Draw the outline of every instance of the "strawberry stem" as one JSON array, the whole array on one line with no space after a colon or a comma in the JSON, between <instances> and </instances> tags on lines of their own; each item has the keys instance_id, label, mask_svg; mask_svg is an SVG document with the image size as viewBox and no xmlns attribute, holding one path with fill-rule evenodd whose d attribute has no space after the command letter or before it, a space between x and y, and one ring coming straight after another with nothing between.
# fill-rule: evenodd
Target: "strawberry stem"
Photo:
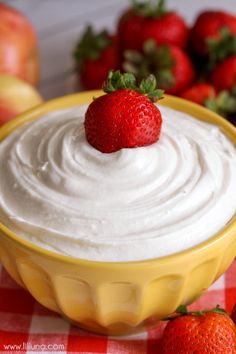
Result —
<instances>
[{"instance_id":1,"label":"strawberry stem","mask_svg":"<svg viewBox=\"0 0 236 354\"><path fill-rule=\"evenodd\" d=\"M80 70L82 66L85 59L88 59L95 60L99 59L101 52L111 44L112 42L111 38L109 36L108 32L105 30L100 31L99 33L95 33L90 25L85 29L85 30L80 39L74 51L74 57L76 61L77 68Z\"/></svg>"},{"instance_id":2,"label":"strawberry stem","mask_svg":"<svg viewBox=\"0 0 236 354\"><path fill-rule=\"evenodd\" d=\"M234 54L236 54L236 36L231 33L227 27L223 27L220 31L220 37L216 38L211 38L211 37L207 39L207 44L209 55L209 69L212 69L217 63Z\"/></svg>"},{"instance_id":3,"label":"strawberry stem","mask_svg":"<svg viewBox=\"0 0 236 354\"><path fill-rule=\"evenodd\" d=\"M225 90L221 91L215 98L211 98L207 99L204 103L205 106L211 110L223 116L227 117L228 114L232 114L236 112L236 91L234 94L234 89L233 89L231 94L229 91Z\"/></svg>"},{"instance_id":4,"label":"strawberry stem","mask_svg":"<svg viewBox=\"0 0 236 354\"><path fill-rule=\"evenodd\" d=\"M124 70L135 74L139 81L150 74L153 73L156 77L159 85L165 89L172 87L175 83L175 79L172 70L175 64L175 60L173 58L171 54L170 48L166 45L164 45L157 47L156 43L152 40L148 40L143 44L143 53L133 50L129 50L125 51L125 61L123 65Z\"/></svg>"},{"instance_id":5,"label":"strawberry stem","mask_svg":"<svg viewBox=\"0 0 236 354\"><path fill-rule=\"evenodd\" d=\"M189 315L198 316L202 316L208 313L212 312L225 315L227 316L228 315L226 311L218 305L214 308L210 310L202 311L188 311L187 306L185 305L179 305L175 312L175 313L172 314L163 319L165 321L169 320L167 321L173 320L178 317L183 316Z\"/></svg>"},{"instance_id":6,"label":"strawberry stem","mask_svg":"<svg viewBox=\"0 0 236 354\"><path fill-rule=\"evenodd\" d=\"M179 305L177 309L176 308L176 313L183 314L188 314L188 310L186 305Z\"/></svg>"},{"instance_id":7,"label":"strawberry stem","mask_svg":"<svg viewBox=\"0 0 236 354\"><path fill-rule=\"evenodd\" d=\"M226 309L221 308L218 304L215 308L209 311L206 312L213 312L226 315L228 313L224 310Z\"/></svg>"},{"instance_id":8,"label":"strawberry stem","mask_svg":"<svg viewBox=\"0 0 236 354\"><path fill-rule=\"evenodd\" d=\"M167 12L165 4L165 0L160 0L155 4L150 0L145 1L141 2L137 0L133 0L132 2L133 4L133 8L136 14L146 17L159 17L163 15Z\"/></svg>"},{"instance_id":9,"label":"strawberry stem","mask_svg":"<svg viewBox=\"0 0 236 354\"><path fill-rule=\"evenodd\" d=\"M126 73L122 74L119 70L115 71L110 71L108 75L107 81L103 84L103 88L104 92L108 94L117 90L124 89L132 89L148 97L151 101L155 102L159 99L163 97L164 91L156 88L157 84L156 79L154 75L150 75L146 78L142 80L139 86L137 85L135 76L131 73Z\"/></svg>"},{"instance_id":10,"label":"strawberry stem","mask_svg":"<svg viewBox=\"0 0 236 354\"><path fill-rule=\"evenodd\" d=\"M203 311L188 311L187 306L183 305L181 305L177 308L176 312L178 315L178 313L182 315L187 315L189 314L197 316L202 316L207 313L212 312L223 314L226 314L226 311L218 305L214 308L209 310Z\"/></svg>"}]
</instances>

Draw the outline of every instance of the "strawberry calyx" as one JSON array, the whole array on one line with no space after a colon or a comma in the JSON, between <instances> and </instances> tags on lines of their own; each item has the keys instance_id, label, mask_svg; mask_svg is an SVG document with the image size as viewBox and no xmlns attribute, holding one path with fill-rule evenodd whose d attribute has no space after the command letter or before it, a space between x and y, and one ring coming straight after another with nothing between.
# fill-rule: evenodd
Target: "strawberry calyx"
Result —
<instances>
[{"instance_id":1,"label":"strawberry calyx","mask_svg":"<svg viewBox=\"0 0 236 354\"><path fill-rule=\"evenodd\" d=\"M154 2L150 0L146 1L142 1L134 0L131 2L133 3L133 7L132 7L135 13L144 17L160 17L167 13L167 10L165 4L165 0L160 0L156 2L156 4L152 3Z\"/></svg>"},{"instance_id":2,"label":"strawberry calyx","mask_svg":"<svg viewBox=\"0 0 236 354\"><path fill-rule=\"evenodd\" d=\"M185 315L189 315L187 314L198 316L202 316L207 313L212 312L221 314L225 314L226 316L227 312L225 310L218 305L212 309L203 311L188 311L187 306L185 305L181 305L176 309L176 313L178 314Z\"/></svg>"},{"instance_id":3,"label":"strawberry calyx","mask_svg":"<svg viewBox=\"0 0 236 354\"><path fill-rule=\"evenodd\" d=\"M236 88L234 88L232 92L230 92L226 90L221 91L215 98L210 98L205 101L204 104L207 108L225 117L227 117L229 113L230 114L236 113Z\"/></svg>"},{"instance_id":4,"label":"strawberry calyx","mask_svg":"<svg viewBox=\"0 0 236 354\"><path fill-rule=\"evenodd\" d=\"M84 60L88 59L92 60L96 60L100 58L101 52L105 49L112 43L112 39L111 38L106 30L103 30L97 33L95 33L93 29L89 24L85 30L75 48L74 53L74 57L76 61L78 69L80 69L83 64Z\"/></svg>"},{"instance_id":5,"label":"strawberry calyx","mask_svg":"<svg viewBox=\"0 0 236 354\"><path fill-rule=\"evenodd\" d=\"M163 98L164 91L156 88L157 84L155 76L151 74L141 81L138 86L134 74L130 73L122 73L118 70L116 71L110 71L107 79L103 85L103 91L108 94L115 91L122 89L131 89L136 91L148 97L152 102L156 102L159 99Z\"/></svg>"},{"instance_id":6,"label":"strawberry calyx","mask_svg":"<svg viewBox=\"0 0 236 354\"><path fill-rule=\"evenodd\" d=\"M236 54L236 36L232 34L228 28L227 27L223 27L220 31L220 36L216 38L211 38L211 37L206 40L207 42L207 47L209 55L209 69L212 69L218 62L222 61L228 57L232 55Z\"/></svg>"},{"instance_id":7,"label":"strawberry calyx","mask_svg":"<svg viewBox=\"0 0 236 354\"><path fill-rule=\"evenodd\" d=\"M218 305L212 309L203 311L188 311L188 309L186 305L179 305L175 312L164 319L164 321L168 320L173 320L178 317L183 316L191 315L196 316L203 316L208 313L216 313L221 314L227 316L229 316L227 312L222 308Z\"/></svg>"},{"instance_id":8,"label":"strawberry calyx","mask_svg":"<svg viewBox=\"0 0 236 354\"><path fill-rule=\"evenodd\" d=\"M172 72L172 68L175 66L175 61L171 54L170 46L166 45L162 45L159 48L153 40L147 40L144 44L142 53L134 50L128 50L124 52L125 61L123 65L124 70L132 73L140 80L142 79L151 73L153 73L157 79L159 85L165 89L167 89L174 86L175 82L175 78Z\"/></svg>"}]
</instances>

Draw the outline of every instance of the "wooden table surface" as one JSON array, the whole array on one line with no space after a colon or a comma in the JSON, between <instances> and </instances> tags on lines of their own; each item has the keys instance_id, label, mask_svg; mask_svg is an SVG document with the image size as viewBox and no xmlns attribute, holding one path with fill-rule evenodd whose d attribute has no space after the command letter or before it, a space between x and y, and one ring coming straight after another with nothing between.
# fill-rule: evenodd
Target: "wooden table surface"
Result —
<instances>
[{"instance_id":1,"label":"wooden table surface","mask_svg":"<svg viewBox=\"0 0 236 354\"><path fill-rule=\"evenodd\" d=\"M9 4L20 10L28 17L35 27L38 34L39 40L41 67L41 79L39 88L45 99L60 96L69 92L68 82L73 71L72 51L78 39L86 24L92 23L96 29L101 29L105 27L112 31L115 31L117 18L122 11L131 2L128 0L8 0L2 1ZM170 8L177 9L186 19L190 25L198 13L203 9L216 9L214 8L229 10L236 14L236 0L167 0L167 3Z\"/></svg>"}]
</instances>

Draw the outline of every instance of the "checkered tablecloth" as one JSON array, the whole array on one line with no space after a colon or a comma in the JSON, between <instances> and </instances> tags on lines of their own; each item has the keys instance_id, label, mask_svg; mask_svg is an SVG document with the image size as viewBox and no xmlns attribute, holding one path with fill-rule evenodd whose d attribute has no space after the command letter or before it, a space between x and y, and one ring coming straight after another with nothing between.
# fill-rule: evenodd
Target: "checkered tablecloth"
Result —
<instances>
[{"instance_id":1,"label":"checkered tablecloth","mask_svg":"<svg viewBox=\"0 0 236 354\"><path fill-rule=\"evenodd\" d=\"M69 353L98 353L121 354L156 354L160 353L160 347L159 340L165 325L164 323L151 330L141 334L124 337L113 337L97 336L74 327L56 314L44 308L35 301L28 292L17 286L0 265L0 353L48 353L58 353L62 354ZM236 300L236 259L227 272L213 284L211 288L196 302L192 305L192 309L207 309L211 308L217 304L224 307L230 312Z\"/></svg>"}]
</instances>

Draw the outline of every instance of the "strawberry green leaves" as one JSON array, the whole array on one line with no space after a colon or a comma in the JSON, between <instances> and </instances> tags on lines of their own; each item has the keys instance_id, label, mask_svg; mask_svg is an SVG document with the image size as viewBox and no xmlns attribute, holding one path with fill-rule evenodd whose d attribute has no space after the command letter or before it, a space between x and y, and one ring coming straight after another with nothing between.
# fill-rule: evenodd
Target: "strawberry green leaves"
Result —
<instances>
[{"instance_id":1,"label":"strawberry green leaves","mask_svg":"<svg viewBox=\"0 0 236 354\"><path fill-rule=\"evenodd\" d=\"M131 50L127 50L125 53L125 61L123 65L124 70L132 73L136 75L139 81L140 80L152 73L157 77L158 83L162 88L167 89L171 87L175 84L175 79L172 70L175 65L175 60L171 54L170 46L165 45L157 47L156 43L152 40L149 40L144 43L143 52L142 54L137 51Z\"/></svg>"},{"instance_id":2,"label":"strawberry green leaves","mask_svg":"<svg viewBox=\"0 0 236 354\"><path fill-rule=\"evenodd\" d=\"M104 83L103 88L104 92L109 93L122 89L132 89L148 97L151 101L155 102L159 99L163 97L164 91L156 88L157 84L156 79L154 75L150 75L146 78L141 81L140 85L137 85L135 76L131 73L125 73L123 74L118 71L110 71L108 75L107 81Z\"/></svg>"},{"instance_id":3,"label":"strawberry green leaves","mask_svg":"<svg viewBox=\"0 0 236 354\"><path fill-rule=\"evenodd\" d=\"M167 12L165 4L165 0L160 0L155 3L154 2L149 0L147 1L141 1L133 0L133 8L136 14L146 17L159 17L163 15Z\"/></svg>"},{"instance_id":4,"label":"strawberry green leaves","mask_svg":"<svg viewBox=\"0 0 236 354\"><path fill-rule=\"evenodd\" d=\"M209 98L209 99L205 101L205 106L209 109L223 116L227 116L227 114L231 114L236 112L236 93L235 95L233 91L231 94L228 90L224 90L220 92L216 98Z\"/></svg>"},{"instance_id":5,"label":"strawberry green leaves","mask_svg":"<svg viewBox=\"0 0 236 354\"><path fill-rule=\"evenodd\" d=\"M209 310L207 310L201 311L203 310L195 311L189 311L186 305L180 304L182 305L179 305L174 313L170 315L163 319L165 321L169 321L173 320L178 317L183 316L191 315L196 316L203 316L208 313L216 313L228 316L228 313L222 308L218 305L215 307Z\"/></svg>"},{"instance_id":6,"label":"strawberry green leaves","mask_svg":"<svg viewBox=\"0 0 236 354\"><path fill-rule=\"evenodd\" d=\"M207 313L212 312L220 314L222 314L226 315L228 313L225 310L218 305L212 309L205 311L188 311L187 306L185 305L179 305L177 309L176 308L176 313L182 315L187 315L189 314L197 316L202 316Z\"/></svg>"},{"instance_id":7,"label":"strawberry green leaves","mask_svg":"<svg viewBox=\"0 0 236 354\"><path fill-rule=\"evenodd\" d=\"M156 89L156 85L157 85L156 79L154 75L149 75L147 78L142 80L140 84L139 89L137 89L137 91L145 95L151 100L154 102L155 102L159 99L163 98L163 96L164 90Z\"/></svg>"},{"instance_id":8,"label":"strawberry green leaves","mask_svg":"<svg viewBox=\"0 0 236 354\"><path fill-rule=\"evenodd\" d=\"M136 79L134 75L130 73L127 73L121 74L119 70L115 71L116 72L111 71L109 72L107 80L104 84L103 87L104 92L109 93L113 92L119 89L135 89L136 85Z\"/></svg>"},{"instance_id":9,"label":"strawberry green leaves","mask_svg":"<svg viewBox=\"0 0 236 354\"><path fill-rule=\"evenodd\" d=\"M103 30L97 34L94 32L91 26L88 26L85 30L82 36L75 49L74 53L74 57L77 63L78 67L80 67L84 60L85 59L90 59L95 60L99 58L101 53L103 49L107 48L111 43L111 40L106 30Z\"/></svg>"},{"instance_id":10,"label":"strawberry green leaves","mask_svg":"<svg viewBox=\"0 0 236 354\"><path fill-rule=\"evenodd\" d=\"M217 63L232 55L236 54L236 36L231 33L227 27L223 27L220 31L220 37L218 38L211 38L211 37L206 40L209 54L209 67L210 69L214 67Z\"/></svg>"}]
</instances>

